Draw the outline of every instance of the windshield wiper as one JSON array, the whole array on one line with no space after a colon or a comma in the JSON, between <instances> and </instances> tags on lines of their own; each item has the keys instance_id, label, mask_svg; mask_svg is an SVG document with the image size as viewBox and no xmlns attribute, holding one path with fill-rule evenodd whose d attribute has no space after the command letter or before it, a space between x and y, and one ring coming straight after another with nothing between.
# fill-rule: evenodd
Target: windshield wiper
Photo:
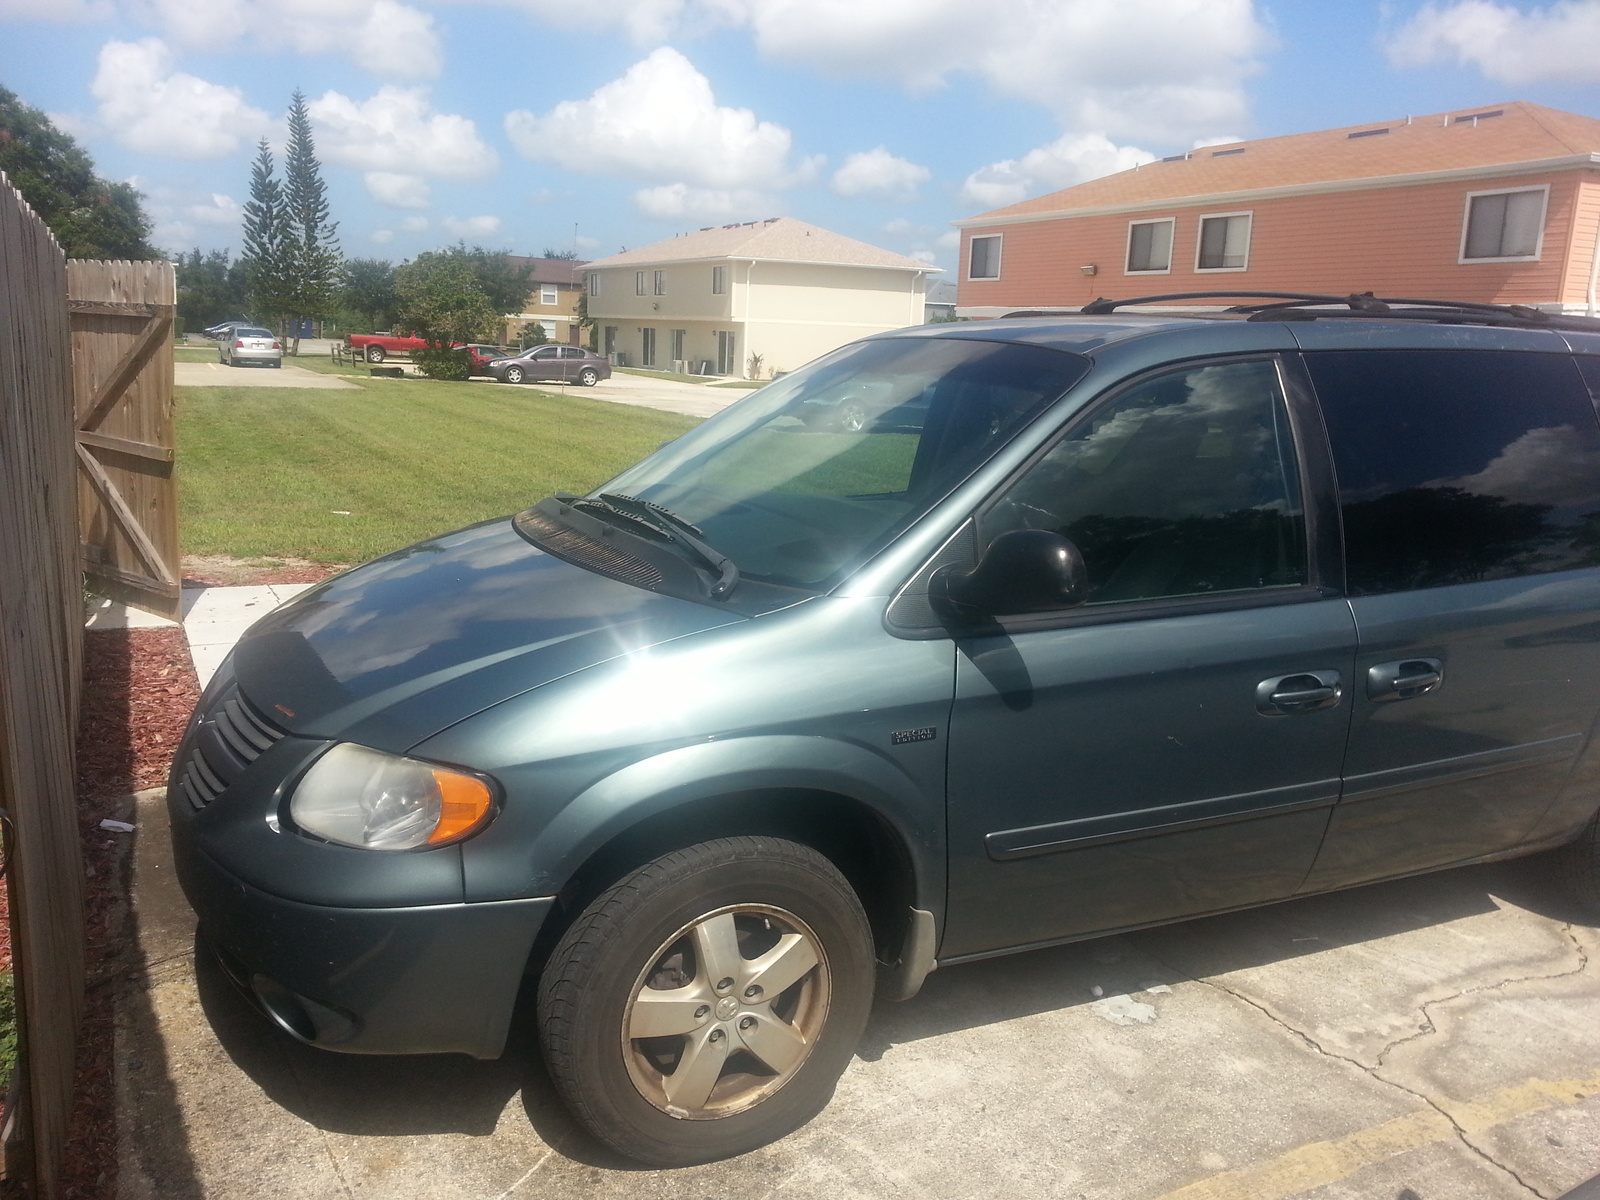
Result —
<instances>
[{"instance_id":1,"label":"windshield wiper","mask_svg":"<svg viewBox=\"0 0 1600 1200\"><path fill-rule=\"evenodd\" d=\"M601 493L596 499L557 495L558 499L572 507L605 518L622 518L624 523L640 525L687 551L718 578L709 591L713 599L725 599L740 582L740 571L735 563L705 542L703 530L662 506L641 498L617 493Z\"/></svg>"}]
</instances>

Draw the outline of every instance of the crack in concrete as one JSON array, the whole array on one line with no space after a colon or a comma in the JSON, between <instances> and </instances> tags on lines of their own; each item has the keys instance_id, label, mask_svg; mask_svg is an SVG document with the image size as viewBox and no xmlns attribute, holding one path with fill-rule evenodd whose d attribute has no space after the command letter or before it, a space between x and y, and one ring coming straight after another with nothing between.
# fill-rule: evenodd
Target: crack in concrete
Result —
<instances>
[{"instance_id":1,"label":"crack in concrete","mask_svg":"<svg viewBox=\"0 0 1600 1200\"><path fill-rule=\"evenodd\" d=\"M1376 1056L1375 1069L1381 1069L1392 1052L1402 1046L1438 1032L1430 1012L1432 1008L1467 996L1478 995L1521 983L1548 981L1576 976L1587 969L1589 961L1586 949L1573 932L1571 922L1561 925L1561 933L1568 939L1577 957L1577 965L1571 969L1545 974L1532 974L1508 978L1492 983L1465 988L1445 996L1426 1001L1416 1010L1424 1026L1411 1034L1388 1043Z\"/></svg>"},{"instance_id":2,"label":"crack in concrete","mask_svg":"<svg viewBox=\"0 0 1600 1200\"><path fill-rule=\"evenodd\" d=\"M1424 1104L1446 1120L1463 1146L1491 1167L1501 1172L1536 1200L1554 1200L1523 1179L1516 1170L1498 1160L1488 1151L1475 1143L1455 1116L1429 1096L1379 1073L1381 1066L1369 1066L1356 1058L1329 1050L1308 1034L1281 1017L1268 1006L1215 979L1200 979L1181 971L1174 971L1177 975L1224 993L1255 1010L1320 1056L1351 1066L1382 1084L1401 1092ZM1570 925L1564 925L1563 930L1578 950L1581 962L1577 970L1547 977L1554 978L1577 973L1587 966L1587 955L1571 931ZM1466 989L1462 994L1490 990L1518 980L1507 980L1478 989ZM1149 956L1172 970L1171 965L1153 954ZM1384 1054L1393 1049L1398 1042L1386 1048ZM1414 1040L1417 1034L1400 1041ZM1531 975L1530 980L1545 978ZM1443 1003L1443 999L1431 1003Z\"/></svg>"}]
</instances>

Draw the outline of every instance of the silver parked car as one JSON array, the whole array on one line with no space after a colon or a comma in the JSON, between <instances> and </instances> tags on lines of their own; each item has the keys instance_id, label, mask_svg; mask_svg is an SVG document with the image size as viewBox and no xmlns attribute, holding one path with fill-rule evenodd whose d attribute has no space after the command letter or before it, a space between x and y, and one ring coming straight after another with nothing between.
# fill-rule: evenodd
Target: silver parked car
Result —
<instances>
[{"instance_id":1,"label":"silver parked car","mask_svg":"<svg viewBox=\"0 0 1600 1200\"><path fill-rule=\"evenodd\" d=\"M241 325L234 328L230 335L223 337L219 343L219 362L232 366L259 364L281 369L283 352L280 340L270 330L259 327Z\"/></svg>"}]
</instances>

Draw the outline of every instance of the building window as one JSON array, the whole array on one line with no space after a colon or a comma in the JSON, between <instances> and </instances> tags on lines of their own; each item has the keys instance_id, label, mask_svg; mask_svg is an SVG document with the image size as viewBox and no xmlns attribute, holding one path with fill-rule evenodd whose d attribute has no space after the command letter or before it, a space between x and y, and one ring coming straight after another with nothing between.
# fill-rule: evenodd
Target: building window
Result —
<instances>
[{"instance_id":1,"label":"building window","mask_svg":"<svg viewBox=\"0 0 1600 1200\"><path fill-rule=\"evenodd\" d=\"M736 334L732 331L717 331L717 353L716 374L724 376L734 374L738 360L737 355Z\"/></svg>"},{"instance_id":2,"label":"building window","mask_svg":"<svg viewBox=\"0 0 1600 1200\"><path fill-rule=\"evenodd\" d=\"M663 270L657 270L653 272L653 294L657 296L663 296L667 294L667 273Z\"/></svg>"},{"instance_id":3,"label":"building window","mask_svg":"<svg viewBox=\"0 0 1600 1200\"><path fill-rule=\"evenodd\" d=\"M1548 186L1513 191L1469 194L1462 242L1461 261L1535 260L1539 257L1548 192Z\"/></svg>"},{"instance_id":4,"label":"building window","mask_svg":"<svg viewBox=\"0 0 1600 1200\"><path fill-rule=\"evenodd\" d=\"M1250 213L1209 215L1201 218L1196 267L1198 271L1239 271L1247 268L1252 219Z\"/></svg>"},{"instance_id":5,"label":"building window","mask_svg":"<svg viewBox=\"0 0 1600 1200\"><path fill-rule=\"evenodd\" d=\"M647 272L639 270L636 274L636 295L643 296L647 294Z\"/></svg>"},{"instance_id":6,"label":"building window","mask_svg":"<svg viewBox=\"0 0 1600 1200\"><path fill-rule=\"evenodd\" d=\"M712 293L718 295L727 294L729 289L729 268L725 266L714 266L712 270Z\"/></svg>"},{"instance_id":7,"label":"building window","mask_svg":"<svg viewBox=\"0 0 1600 1200\"><path fill-rule=\"evenodd\" d=\"M656 365L656 330L652 328L644 328L640 331L642 336L641 355L641 362L643 366L650 367Z\"/></svg>"},{"instance_id":8,"label":"building window","mask_svg":"<svg viewBox=\"0 0 1600 1200\"><path fill-rule=\"evenodd\" d=\"M605 325L603 333L603 353L608 357L615 354L618 327Z\"/></svg>"},{"instance_id":9,"label":"building window","mask_svg":"<svg viewBox=\"0 0 1600 1200\"><path fill-rule=\"evenodd\" d=\"M1130 222L1129 227L1126 272L1130 274L1141 273L1170 273L1171 254L1175 223L1173 219Z\"/></svg>"},{"instance_id":10,"label":"building window","mask_svg":"<svg viewBox=\"0 0 1600 1200\"><path fill-rule=\"evenodd\" d=\"M685 347L686 331L682 329L671 330L670 340L671 344L671 352L670 357L675 361L685 360Z\"/></svg>"},{"instance_id":11,"label":"building window","mask_svg":"<svg viewBox=\"0 0 1600 1200\"><path fill-rule=\"evenodd\" d=\"M969 253L969 280L994 280L1000 277L1001 234L971 238Z\"/></svg>"},{"instance_id":12,"label":"building window","mask_svg":"<svg viewBox=\"0 0 1600 1200\"><path fill-rule=\"evenodd\" d=\"M558 301L558 296L557 287L548 285L541 287L541 295L540 300L541 304L548 306L556 305Z\"/></svg>"},{"instance_id":13,"label":"building window","mask_svg":"<svg viewBox=\"0 0 1600 1200\"><path fill-rule=\"evenodd\" d=\"M587 282L588 294L592 297L597 297L601 294L600 289L600 276L596 273L590 273L587 277Z\"/></svg>"}]
</instances>

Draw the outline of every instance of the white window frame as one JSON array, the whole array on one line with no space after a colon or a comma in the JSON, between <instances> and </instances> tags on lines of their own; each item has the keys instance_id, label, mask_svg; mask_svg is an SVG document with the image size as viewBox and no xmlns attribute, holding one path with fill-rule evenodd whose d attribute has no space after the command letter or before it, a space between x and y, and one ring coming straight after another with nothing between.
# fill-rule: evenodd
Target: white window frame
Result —
<instances>
[{"instance_id":1,"label":"white window frame","mask_svg":"<svg viewBox=\"0 0 1600 1200\"><path fill-rule=\"evenodd\" d=\"M600 277L599 273L590 273L587 277L588 294L592 297L596 297L600 296Z\"/></svg>"},{"instance_id":2,"label":"white window frame","mask_svg":"<svg viewBox=\"0 0 1600 1200\"><path fill-rule=\"evenodd\" d=\"M664 270L655 270L653 273L653 294L656 296L665 296L667 293L667 272Z\"/></svg>"},{"instance_id":3,"label":"white window frame","mask_svg":"<svg viewBox=\"0 0 1600 1200\"><path fill-rule=\"evenodd\" d=\"M1125 275L1137 276L1154 275L1169 275L1172 271L1172 262L1176 249L1176 218L1158 218L1154 219L1129 221L1123 259ZM1160 224L1165 223L1172 227L1172 235L1169 241L1168 264L1165 269L1155 269L1135 270L1128 267L1131 256L1132 234L1135 226Z\"/></svg>"},{"instance_id":4,"label":"white window frame","mask_svg":"<svg viewBox=\"0 0 1600 1200\"><path fill-rule=\"evenodd\" d=\"M540 303L544 305L551 306L556 305L559 301L558 291L555 285L541 285L540 296Z\"/></svg>"},{"instance_id":5,"label":"white window frame","mask_svg":"<svg viewBox=\"0 0 1600 1200\"><path fill-rule=\"evenodd\" d=\"M1001 279L1003 247L1003 234L975 234L968 240L965 253L967 278L971 281L995 281ZM976 276L971 274L973 244L982 238L989 238L997 242L994 257L994 275Z\"/></svg>"},{"instance_id":6,"label":"white window frame","mask_svg":"<svg viewBox=\"0 0 1600 1200\"><path fill-rule=\"evenodd\" d=\"M713 265L712 270L711 291L713 295L724 295L729 294L731 274L729 266L725 265Z\"/></svg>"},{"instance_id":7,"label":"white window frame","mask_svg":"<svg viewBox=\"0 0 1600 1200\"><path fill-rule=\"evenodd\" d=\"M1196 274L1237 273L1248 270L1253 240L1253 210L1234 211L1200 214L1197 219L1194 261L1194 269ZM1200 260L1205 222L1212 219L1232 218L1243 217L1247 219L1245 261L1243 265L1235 267L1200 267Z\"/></svg>"},{"instance_id":8,"label":"white window frame","mask_svg":"<svg viewBox=\"0 0 1600 1200\"><path fill-rule=\"evenodd\" d=\"M1458 261L1458 265L1517 262L1536 262L1541 260L1543 241L1548 214L1550 184L1511 188L1499 188L1470 192L1465 196ZM1495 195L1506 195L1527 192L1543 192L1538 237L1534 253L1530 256L1480 257L1468 258L1465 253L1468 240L1473 199L1481 197Z\"/></svg>"},{"instance_id":9,"label":"white window frame","mask_svg":"<svg viewBox=\"0 0 1600 1200\"><path fill-rule=\"evenodd\" d=\"M647 271L636 271L636 296L647 296Z\"/></svg>"}]
</instances>

